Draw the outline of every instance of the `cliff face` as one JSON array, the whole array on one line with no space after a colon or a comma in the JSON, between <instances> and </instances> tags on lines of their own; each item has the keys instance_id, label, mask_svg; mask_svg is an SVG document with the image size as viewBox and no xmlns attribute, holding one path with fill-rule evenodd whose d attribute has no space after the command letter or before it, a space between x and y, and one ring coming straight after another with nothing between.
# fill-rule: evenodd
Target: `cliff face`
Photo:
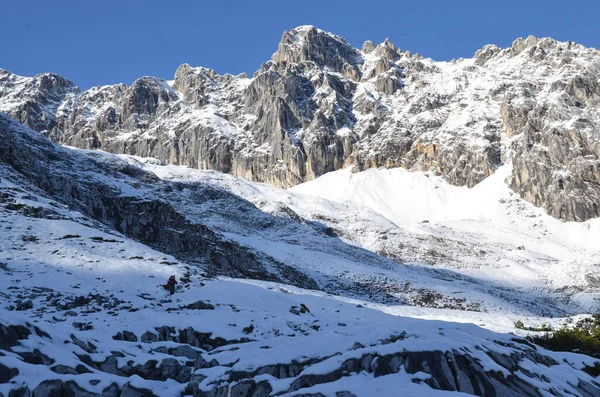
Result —
<instances>
[{"instance_id":1,"label":"cliff face","mask_svg":"<svg viewBox=\"0 0 600 397\"><path fill-rule=\"evenodd\" d=\"M47 74L26 78L0 71L0 110L61 143L78 147L153 157L170 163L215 170L286 188L353 164L358 169L373 167L402 167L412 170L434 170L452 184L472 187L493 173L499 164L512 161L514 171L508 185L525 199L545 209L551 216L570 221L582 221L599 216L600 194L600 114L598 110L600 95L600 53L575 43L533 38L517 39L509 49L486 45L471 58L439 63L397 48L388 40L378 46L368 40L359 51L342 38L307 25L285 32L273 56L252 77L220 75L209 69L180 65L172 82L145 76L132 84L96 87L84 92L59 76Z\"/></svg>"},{"instance_id":2,"label":"cliff face","mask_svg":"<svg viewBox=\"0 0 600 397\"><path fill-rule=\"evenodd\" d=\"M307 276L291 267L229 240L201 221L191 221L189 214L181 211L181 205L168 198L170 192L184 189L177 185L166 185L155 175L115 159L104 161L62 148L19 124L0 114L0 173L10 170L7 175L18 175L17 181L23 186L34 186L70 208L80 211L106 226L165 252L191 262L205 261L210 264L209 270L230 276L282 281L310 288L318 288L317 284ZM249 211L252 206L238 197L216 188L198 186L187 189L193 189L196 200L204 202L219 201L221 205L229 204ZM153 186L151 191L132 196L125 193L131 189L138 189L145 186ZM45 210L31 209L32 216L36 218L47 218ZM7 201L13 198L8 193L1 197ZM194 203L195 199L188 199L188 203Z\"/></svg>"}]
</instances>

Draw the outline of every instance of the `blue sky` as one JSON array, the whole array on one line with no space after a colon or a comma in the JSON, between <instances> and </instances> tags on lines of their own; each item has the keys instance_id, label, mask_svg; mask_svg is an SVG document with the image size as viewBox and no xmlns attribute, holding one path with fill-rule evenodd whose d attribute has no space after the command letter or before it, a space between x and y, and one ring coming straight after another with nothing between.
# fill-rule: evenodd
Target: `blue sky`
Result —
<instances>
[{"instance_id":1,"label":"blue sky","mask_svg":"<svg viewBox=\"0 0 600 397\"><path fill-rule=\"evenodd\" d=\"M76 0L3 1L0 13L0 35L3 39L1 45L0 66L15 73L28 76L47 71L58 73L84 87L122 82L129 84L140 76L150 75L171 79L176 68L183 63L214 68L219 73L252 73L275 52L282 32L299 25L310 24L342 36L359 48L367 38L378 43L389 37L396 46L440 60L471 56L479 48L488 43L506 47L517 37L530 35L550 36L560 40L571 40L596 48L600 47L600 1L513 0L495 1L424 1L420 0L402 1L333 1L319 0L242 2L230 0L190 1Z\"/></svg>"}]
</instances>

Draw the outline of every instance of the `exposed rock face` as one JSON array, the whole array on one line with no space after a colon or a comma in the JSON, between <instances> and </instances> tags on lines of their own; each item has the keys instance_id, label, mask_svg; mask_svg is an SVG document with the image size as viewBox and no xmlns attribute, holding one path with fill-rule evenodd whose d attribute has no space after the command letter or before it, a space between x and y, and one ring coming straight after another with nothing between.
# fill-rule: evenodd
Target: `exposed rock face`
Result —
<instances>
[{"instance_id":1,"label":"exposed rock face","mask_svg":"<svg viewBox=\"0 0 600 397\"><path fill-rule=\"evenodd\" d=\"M567 363L560 363L551 357L537 351L535 346L517 338L509 342L487 341L485 345L476 347L475 353L465 348L458 349L421 351L408 350L393 345L395 341L405 339L406 335L397 335L387 340L380 340L368 347L361 346L351 352L341 351L331 356L315 357L256 366L247 366L249 358L243 354L249 340L208 339L210 335L201 337L206 343L198 345L195 335L202 335L190 328L178 332L172 327L160 327L152 341L142 340L143 345L151 344L151 350L160 360L152 359L142 364L118 365L118 358L126 356L119 351L114 351L102 361L93 361L89 355L77 355L82 364L63 372L75 379L86 377L91 382L77 382L73 380L51 379L39 383L31 392L29 388L15 386L10 395L95 397L106 396L155 396L151 390L135 387L123 380L134 376L138 381L174 381L181 384L186 394L200 397L243 396L268 397L273 391L272 381L285 380L285 386L278 394L290 393L296 396L324 396L320 393L307 394L302 392L316 386L325 385L335 388L335 382L350 376L382 377L402 372L415 383L425 384L436 390L456 391L475 396L516 396L538 397L544 395L567 396L577 392L580 396L591 397L600 394L600 384L582 372L578 372ZM240 351L240 357L232 362L206 361L216 346L234 345L231 351ZM560 371L561 364L569 373L569 390L554 385L543 371ZM88 391L81 385L99 384L95 377L107 379L110 384L99 393ZM133 353L142 355L147 346L138 345L135 349L129 341L119 345L131 358ZM34 351L22 365L39 364L34 358L41 353ZM208 378L201 369L212 369L221 373L219 377ZM336 392L336 396L345 397L355 396L349 391L341 390ZM0 324L0 330L14 331L15 326ZM317 369L322 362L328 364L327 369ZM52 337L47 335L46 343L53 343ZM175 343L180 344L177 348L166 348ZM14 344L4 349L11 353ZM27 339L32 334L25 334L21 339ZM252 370L240 369L248 367Z\"/></svg>"},{"instance_id":2,"label":"exposed rock face","mask_svg":"<svg viewBox=\"0 0 600 397\"><path fill-rule=\"evenodd\" d=\"M509 185L524 198L562 220L581 221L598 216L600 203L599 154L600 53L580 45L530 37L516 40L508 50L486 45L471 58L448 62L435 62L396 48L388 39L378 46L368 40L359 51L340 37L307 25L285 32L275 54L251 77L218 74L207 68L178 67L173 82L143 76L129 87L121 84L80 92L72 83L56 75L45 74L28 79L0 71L0 110L58 142L83 148L154 157L170 163L230 173L249 179L288 187L353 164L358 169L373 167L404 167L411 170L435 170L452 184L472 187L494 172L501 162L513 162L514 172Z\"/></svg>"},{"instance_id":3,"label":"exposed rock face","mask_svg":"<svg viewBox=\"0 0 600 397\"><path fill-rule=\"evenodd\" d=\"M115 229L144 243L193 262L206 260L216 272L232 276L284 281L310 288L318 288L315 282L297 270L251 250L221 236L199 221L190 221L167 200L159 195L166 194L181 187L163 184L155 175L124 163L107 163L88 157L74 154L0 114L0 161L25 177L28 182L73 208ZM232 200L241 206L250 205L238 197L224 191L215 191L211 188L195 187L195 193L199 200L208 201L213 199ZM128 196L120 193L128 183L152 186L157 189L153 197ZM114 177L120 175L129 181L121 185L109 182L102 175ZM20 310L32 309L32 303L28 301L21 304ZM152 103L140 104L134 106L153 106Z\"/></svg>"},{"instance_id":4,"label":"exposed rock face","mask_svg":"<svg viewBox=\"0 0 600 397\"><path fill-rule=\"evenodd\" d=\"M583 221L591 217L600 217L600 134L596 120L598 104L600 100L600 69L589 68L581 71L566 80L554 82L549 91L559 99L552 101L542 101L523 100L519 107L507 107L506 115L510 114L507 130L523 134L522 140L516 141L514 163L515 167L511 187L529 201L546 209L548 213L560 219ZM568 109L577 109L570 113Z\"/></svg>"},{"instance_id":5,"label":"exposed rock face","mask_svg":"<svg viewBox=\"0 0 600 397\"><path fill-rule=\"evenodd\" d=\"M360 76L359 66L362 60L357 50L350 45L342 38L322 31L310 26L303 26L290 31L284 32L277 51L271 59L285 68L287 64L297 64L312 63L322 67L328 68L335 72L343 74L350 78L357 80Z\"/></svg>"},{"instance_id":6,"label":"exposed rock face","mask_svg":"<svg viewBox=\"0 0 600 397\"><path fill-rule=\"evenodd\" d=\"M38 131L47 133L56 126L58 108L65 99L80 93L80 89L70 81L58 75L49 73L38 75L32 78L22 78L0 68L0 99L4 106L15 106L10 115L16 120Z\"/></svg>"}]
</instances>

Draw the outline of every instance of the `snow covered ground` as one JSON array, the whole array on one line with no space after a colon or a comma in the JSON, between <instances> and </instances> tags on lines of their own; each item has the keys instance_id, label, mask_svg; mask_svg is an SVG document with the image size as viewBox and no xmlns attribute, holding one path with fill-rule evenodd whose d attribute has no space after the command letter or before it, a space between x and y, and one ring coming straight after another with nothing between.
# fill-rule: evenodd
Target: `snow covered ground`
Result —
<instances>
[{"instance_id":1,"label":"snow covered ground","mask_svg":"<svg viewBox=\"0 0 600 397\"><path fill-rule=\"evenodd\" d=\"M511 175L511 165L504 165L484 181L471 189L449 185L440 178L418 172L409 172L403 169L371 170L354 174L348 169L325 175L317 180L294 187L290 191L324 198L342 203L348 201L359 204L380 214L403 230L425 233L443 231L442 236L466 242L477 241L492 248L503 247L503 257L487 258L488 253L481 252L480 265L460 272L467 275L513 287L538 286L546 285L553 289L582 288L592 292L600 287L595 281L599 274L600 252L600 219L593 219L582 223L561 221L547 215L543 210L521 200L508 187L504 181ZM576 301L592 310L597 308L598 303L595 297L584 293L573 297Z\"/></svg>"},{"instance_id":2,"label":"snow covered ground","mask_svg":"<svg viewBox=\"0 0 600 397\"><path fill-rule=\"evenodd\" d=\"M337 397L339 391L351 391L357 396L398 395L398 388L412 395L444 395L448 389L482 394L487 388L516 395L534 395L532 387L544 395L593 395L600 387L581 369L597 362L589 357L536 349L522 339L524 331L514 329L514 323L559 325L569 320L556 316L597 310L599 253L595 243L600 233L598 220L568 224L554 219L513 195L503 183L510 170L507 165L472 190L449 185L436 176L398 170L340 171L286 191L219 173L159 164L156 160L61 148L59 155L75 168L78 161L88 167L78 176L116 188L124 196L166 201L190 222L199 222L217 234L296 269L315 280L322 291L308 290L267 281L200 276L210 265L200 258L191 264L137 242L49 197L7 164L0 162L0 278L5 288L0 291L0 394L9 395L9 390L37 390L37 394L100 392L147 389L156 395L248 395L250 391L293 396L304 393ZM123 162L153 173L160 179L136 183L134 168L126 169ZM179 290L172 297L161 287L172 274L179 280ZM33 132L21 131L38 145L44 140Z\"/></svg>"},{"instance_id":3,"label":"snow covered ground","mask_svg":"<svg viewBox=\"0 0 600 397\"><path fill-rule=\"evenodd\" d=\"M510 165L506 165L474 188L452 186L437 176L400 169L373 169L357 173L347 169L327 174L314 181L299 185L286 191L264 184L250 182L219 173L166 165L145 159L120 156L128 161L154 173L164 180L219 186L247 200L266 213L323 225L335 238L323 245L323 239L306 232L304 227L254 231L255 221L250 217L247 235L238 221L229 218L218 222L218 228L230 238L263 251L315 277L360 280L369 280L400 300L415 305L505 313L558 315L597 311L600 288L600 220L596 219L581 223L559 221L521 199L507 187L505 180L510 174ZM348 251L348 247L358 247L365 251ZM220 218L211 213L212 223ZM350 254L345 257L339 251Z\"/></svg>"},{"instance_id":4,"label":"snow covered ground","mask_svg":"<svg viewBox=\"0 0 600 397\"><path fill-rule=\"evenodd\" d=\"M32 334L11 347L9 337L0 342L0 366L17 369L18 373L0 386L0 394L8 396L10 390L27 387L40 393L50 390L48 380L73 381L81 389L100 394L115 384L120 388L146 389L159 396L172 396L189 392L190 382L205 392L225 385L245 396L243 386L250 382L285 396L311 392L334 397L338 391L350 391L357 396L394 396L400 395L443 396L451 392L431 388L427 382L439 382L439 376L416 370L410 362L388 374L380 375L376 359L437 351L469 355L485 370L510 375L495 355L528 354L530 348L507 331L514 331L512 323L516 318L528 323L548 320L529 317L386 305L261 281L223 278L205 279L200 276L201 268L187 265L114 232L82 215L2 178L0 184L4 205L0 206L1 224L2 283L6 287L0 294L0 325L23 325ZM578 370L596 362L588 356L541 351L546 360L555 360L556 365L544 366L533 356L524 356L518 364L527 371L513 372L514 376L533 384L546 394L553 390L561 394L585 395L578 388L582 381L592 382L592 378ZM365 360L370 356L369 369L339 374L338 369L356 359ZM161 286L172 273L181 281L177 293L171 297ZM50 210L54 216L40 218L23 215L24 206ZM291 372L274 376L268 372L274 365ZM500 332L496 333L465 322L472 322ZM162 327L173 327L162 336ZM543 374L550 382L539 381ZM309 379L320 379L313 386Z\"/></svg>"}]
</instances>

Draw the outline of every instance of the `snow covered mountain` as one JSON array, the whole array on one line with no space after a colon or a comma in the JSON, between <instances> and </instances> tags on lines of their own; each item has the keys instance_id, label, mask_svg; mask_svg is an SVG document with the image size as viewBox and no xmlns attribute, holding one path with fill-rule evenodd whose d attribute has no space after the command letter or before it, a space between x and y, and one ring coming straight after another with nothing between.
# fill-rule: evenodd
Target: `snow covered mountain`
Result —
<instances>
[{"instance_id":1,"label":"snow covered mountain","mask_svg":"<svg viewBox=\"0 0 600 397\"><path fill-rule=\"evenodd\" d=\"M398 395L398 387L412 395L443 395L444 390L480 395L598 395L600 384L581 370L597 361L587 356L548 352L508 333L517 319L529 324L561 322L547 317L596 309L598 248L591 241L600 235L599 220L564 224L513 194L502 181L510 169L502 169L473 189L449 185L440 177L401 170L340 171L287 191L220 173L162 164L155 160L61 147L7 117L0 114L0 151L1 273L5 290L0 293L0 392L4 395L163 396L280 395L345 396ZM182 287L172 298L160 287L174 273ZM413 190L412 196L398 194L393 188Z\"/></svg>"},{"instance_id":2,"label":"snow covered mountain","mask_svg":"<svg viewBox=\"0 0 600 397\"><path fill-rule=\"evenodd\" d=\"M502 164L513 163L508 185L523 198L560 219L582 221L599 216L600 190L600 146L598 105L600 101L600 52L574 43L535 38L517 39L509 49L486 45L471 58L439 63L397 48L388 40L378 46L368 40L359 51L340 37L307 25L285 32L274 55L251 77L216 74L213 70L183 65L177 69L173 82L145 76L128 87L122 84L94 88L83 92L61 76L45 74L30 78L20 77L5 71L0 71L0 111L59 142L77 147L156 158L174 164L214 170L286 188L353 164L359 171L371 167L398 167L423 171L433 170L453 185L473 187L490 175Z\"/></svg>"},{"instance_id":3,"label":"snow covered mountain","mask_svg":"<svg viewBox=\"0 0 600 397\"><path fill-rule=\"evenodd\" d=\"M548 39L517 40L509 50L487 45L469 59L437 63L397 48L388 41L355 49L340 37L311 27L300 27L284 34L276 54L253 77L220 75L208 69L180 66L172 82L145 76L129 86L96 87L84 92L59 75L45 74L28 79L0 70L0 167L0 282L0 396L363 396L432 395L529 396L600 396L600 382L583 370L600 362L588 356L546 351L523 338L530 331L516 330L513 323L562 325L584 313L597 312L600 299L600 153L598 121L599 51ZM161 287L172 274L180 281L173 297Z\"/></svg>"}]
</instances>

